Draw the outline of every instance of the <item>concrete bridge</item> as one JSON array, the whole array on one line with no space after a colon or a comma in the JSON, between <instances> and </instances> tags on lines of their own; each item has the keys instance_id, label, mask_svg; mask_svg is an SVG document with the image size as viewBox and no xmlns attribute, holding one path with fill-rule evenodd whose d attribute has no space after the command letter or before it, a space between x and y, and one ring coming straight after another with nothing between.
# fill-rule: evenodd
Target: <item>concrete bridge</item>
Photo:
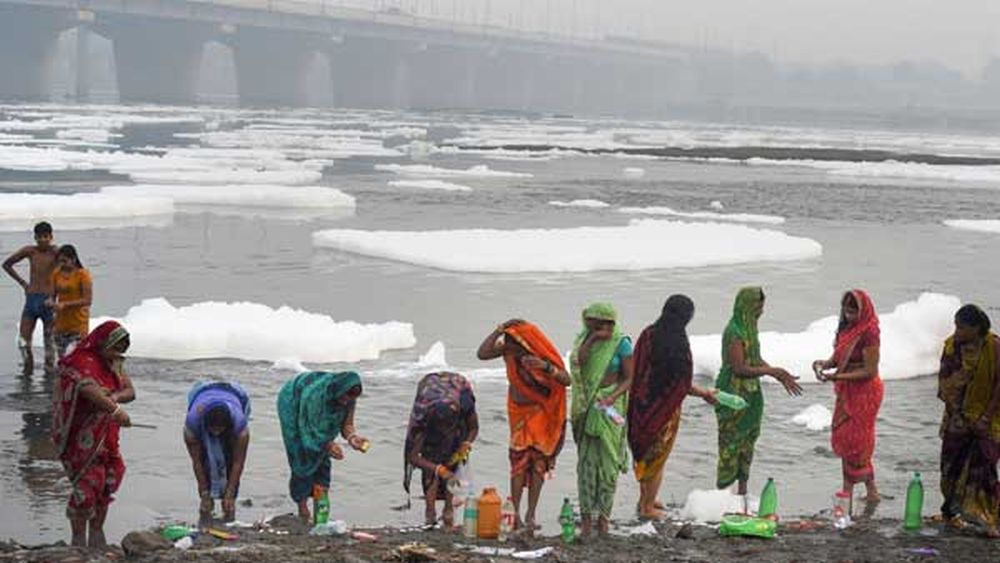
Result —
<instances>
[{"instance_id":1,"label":"concrete bridge","mask_svg":"<svg viewBox=\"0 0 1000 563\"><path fill-rule=\"evenodd\" d=\"M112 41L120 101L195 104L202 57L206 42L217 41L232 49L240 102L245 105L296 106L305 104L307 68L317 53L323 54L330 67L335 104L342 107L425 109L452 108L501 109L576 113L655 114L660 108L672 76L688 55L680 50L636 41L583 39L522 32L498 27L456 24L397 13L371 12L300 0L0 0L0 99L44 99L47 95L47 76L60 33L77 27L81 41L93 32ZM77 57L78 90L86 90L86 59Z\"/></svg>"}]
</instances>

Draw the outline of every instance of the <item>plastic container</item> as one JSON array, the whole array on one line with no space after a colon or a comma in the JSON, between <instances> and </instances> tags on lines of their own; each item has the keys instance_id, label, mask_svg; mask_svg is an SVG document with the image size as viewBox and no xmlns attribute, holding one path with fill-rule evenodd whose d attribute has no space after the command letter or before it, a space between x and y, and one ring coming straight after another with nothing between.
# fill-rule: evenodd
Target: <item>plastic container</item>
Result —
<instances>
[{"instance_id":1,"label":"plastic container","mask_svg":"<svg viewBox=\"0 0 1000 563\"><path fill-rule=\"evenodd\" d=\"M732 514L724 516L719 528L719 533L723 536L749 536L765 538L773 538L776 534L777 522L769 518L756 518L743 515L737 515Z\"/></svg>"},{"instance_id":2,"label":"plastic container","mask_svg":"<svg viewBox=\"0 0 1000 563\"><path fill-rule=\"evenodd\" d=\"M314 485L312 497L314 506L314 525L318 526L326 524L329 520L329 511L330 505L328 493L328 489L319 485Z\"/></svg>"},{"instance_id":3,"label":"plastic container","mask_svg":"<svg viewBox=\"0 0 1000 563\"><path fill-rule=\"evenodd\" d=\"M909 530L919 530L922 526L922 509L924 493L920 472L915 472L907 489L904 516L904 529Z\"/></svg>"},{"instance_id":4,"label":"plastic container","mask_svg":"<svg viewBox=\"0 0 1000 563\"><path fill-rule=\"evenodd\" d=\"M501 510L500 533L498 540L502 542L506 541L513 530L516 519L516 511L511 497L507 497L502 506Z\"/></svg>"},{"instance_id":5,"label":"plastic container","mask_svg":"<svg viewBox=\"0 0 1000 563\"><path fill-rule=\"evenodd\" d=\"M851 493L847 491L841 490L834 495L832 513L833 526L837 529L845 529L851 525Z\"/></svg>"},{"instance_id":6,"label":"plastic container","mask_svg":"<svg viewBox=\"0 0 1000 563\"><path fill-rule=\"evenodd\" d=\"M563 543L568 544L572 543L575 538L575 519L574 510L569 498L565 498L560 511L559 520L561 531L560 535Z\"/></svg>"},{"instance_id":7,"label":"plastic container","mask_svg":"<svg viewBox=\"0 0 1000 563\"><path fill-rule=\"evenodd\" d=\"M744 410L748 405L747 401L741 396L716 389L717 392L716 397L720 405L733 410Z\"/></svg>"},{"instance_id":8,"label":"plastic container","mask_svg":"<svg viewBox=\"0 0 1000 563\"><path fill-rule=\"evenodd\" d=\"M175 542L182 538L190 536L196 531L184 525L171 525L166 527L160 532L163 538L171 542Z\"/></svg>"},{"instance_id":9,"label":"plastic container","mask_svg":"<svg viewBox=\"0 0 1000 563\"><path fill-rule=\"evenodd\" d=\"M478 500L474 495L470 494L466 498L465 503L465 507L463 511L463 535L467 538L472 539L477 537L478 529Z\"/></svg>"},{"instance_id":10,"label":"plastic container","mask_svg":"<svg viewBox=\"0 0 1000 563\"><path fill-rule=\"evenodd\" d=\"M595 402L595 407L599 409L617 426L623 426L625 423L625 417L612 405L605 406Z\"/></svg>"},{"instance_id":11,"label":"plastic container","mask_svg":"<svg viewBox=\"0 0 1000 563\"><path fill-rule=\"evenodd\" d=\"M484 489L482 494L478 501L478 520L477 527L478 537L484 539L498 539L500 528L502 500L495 488L489 487Z\"/></svg>"},{"instance_id":12,"label":"plastic container","mask_svg":"<svg viewBox=\"0 0 1000 563\"><path fill-rule=\"evenodd\" d=\"M778 497L775 483L773 478L769 478L761 494L757 516L760 517L768 517L776 514L778 503Z\"/></svg>"},{"instance_id":13,"label":"plastic container","mask_svg":"<svg viewBox=\"0 0 1000 563\"><path fill-rule=\"evenodd\" d=\"M369 450L371 446L371 442L369 440L365 439L362 443L359 449L361 453L367 453Z\"/></svg>"}]
</instances>

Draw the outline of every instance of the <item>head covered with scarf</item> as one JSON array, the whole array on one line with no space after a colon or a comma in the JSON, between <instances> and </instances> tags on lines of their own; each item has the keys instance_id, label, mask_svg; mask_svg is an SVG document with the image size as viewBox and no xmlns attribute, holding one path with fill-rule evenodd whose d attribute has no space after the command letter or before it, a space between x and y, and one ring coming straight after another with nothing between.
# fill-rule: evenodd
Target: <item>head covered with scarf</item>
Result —
<instances>
[{"instance_id":1,"label":"head covered with scarf","mask_svg":"<svg viewBox=\"0 0 1000 563\"><path fill-rule=\"evenodd\" d=\"M409 495L412 472L415 468L410 460L418 453L434 462L454 468L450 461L462 442L468 439L470 415L475 413L475 398L471 383L461 374L446 372L428 374L420 381L411 411L404 448L404 489ZM423 439L423 452L415 451L421 435ZM439 496L443 497L443 491L439 491Z\"/></svg>"},{"instance_id":2,"label":"head covered with scarf","mask_svg":"<svg viewBox=\"0 0 1000 563\"><path fill-rule=\"evenodd\" d=\"M852 322L848 321L843 310L841 313L835 342L834 359L838 367L842 369L850 361L858 344L863 338L867 346L878 346L880 342L880 324L874 304L870 297L864 290L854 289L845 293L841 301L843 309L850 306L853 301L857 308L857 318Z\"/></svg>"}]
</instances>

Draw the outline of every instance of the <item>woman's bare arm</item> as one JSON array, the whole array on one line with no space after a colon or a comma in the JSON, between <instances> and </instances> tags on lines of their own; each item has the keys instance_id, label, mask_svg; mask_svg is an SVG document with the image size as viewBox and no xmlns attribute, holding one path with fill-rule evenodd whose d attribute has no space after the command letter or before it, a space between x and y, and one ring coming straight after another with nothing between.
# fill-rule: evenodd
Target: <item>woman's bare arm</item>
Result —
<instances>
[{"instance_id":1,"label":"woman's bare arm","mask_svg":"<svg viewBox=\"0 0 1000 563\"><path fill-rule=\"evenodd\" d=\"M878 375L880 356L880 347L876 345L864 348L863 353L863 363L861 367L831 376L828 379L835 381L857 381L869 379Z\"/></svg>"}]
</instances>

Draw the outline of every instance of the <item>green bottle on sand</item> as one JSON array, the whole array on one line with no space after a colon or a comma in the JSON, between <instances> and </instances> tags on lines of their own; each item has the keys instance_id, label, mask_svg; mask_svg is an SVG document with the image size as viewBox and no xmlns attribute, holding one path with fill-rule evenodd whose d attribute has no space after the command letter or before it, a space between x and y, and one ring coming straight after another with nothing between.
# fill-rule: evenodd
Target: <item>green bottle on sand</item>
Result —
<instances>
[{"instance_id":1,"label":"green bottle on sand","mask_svg":"<svg viewBox=\"0 0 1000 563\"><path fill-rule=\"evenodd\" d=\"M325 525L329 520L329 509L330 507L328 491L326 488L319 485L315 485L313 490L314 510L314 525Z\"/></svg>"},{"instance_id":2,"label":"green bottle on sand","mask_svg":"<svg viewBox=\"0 0 1000 563\"><path fill-rule=\"evenodd\" d=\"M757 517L763 517L770 516L776 513L778 502L778 498L776 489L776 485L773 478L769 478L761 494Z\"/></svg>"},{"instance_id":3,"label":"green bottle on sand","mask_svg":"<svg viewBox=\"0 0 1000 563\"><path fill-rule=\"evenodd\" d=\"M920 473L916 471L907 489L905 505L904 520L904 529L909 530L919 530L922 526L922 509L924 492Z\"/></svg>"},{"instance_id":4,"label":"green bottle on sand","mask_svg":"<svg viewBox=\"0 0 1000 563\"><path fill-rule=\"evenodd\" d=\"M744 398L738 395L719 390L715 390L717 391L716 397L719 402L719 404L733 410L743 410L749 405Z\"/></svg>"},{"instance_id":5,"label":"green bottle on sand","mask_svg":"<svg viewBox=\"0 0 1000 563\"><path fill-rule=\"evenodd\" d=\"M575 537L575 517L573 507L568 497L565 498L560 512L559 519L561 526L561 536L563 543L567 544L572 543Z\"/></svg>"}]
</instances>

